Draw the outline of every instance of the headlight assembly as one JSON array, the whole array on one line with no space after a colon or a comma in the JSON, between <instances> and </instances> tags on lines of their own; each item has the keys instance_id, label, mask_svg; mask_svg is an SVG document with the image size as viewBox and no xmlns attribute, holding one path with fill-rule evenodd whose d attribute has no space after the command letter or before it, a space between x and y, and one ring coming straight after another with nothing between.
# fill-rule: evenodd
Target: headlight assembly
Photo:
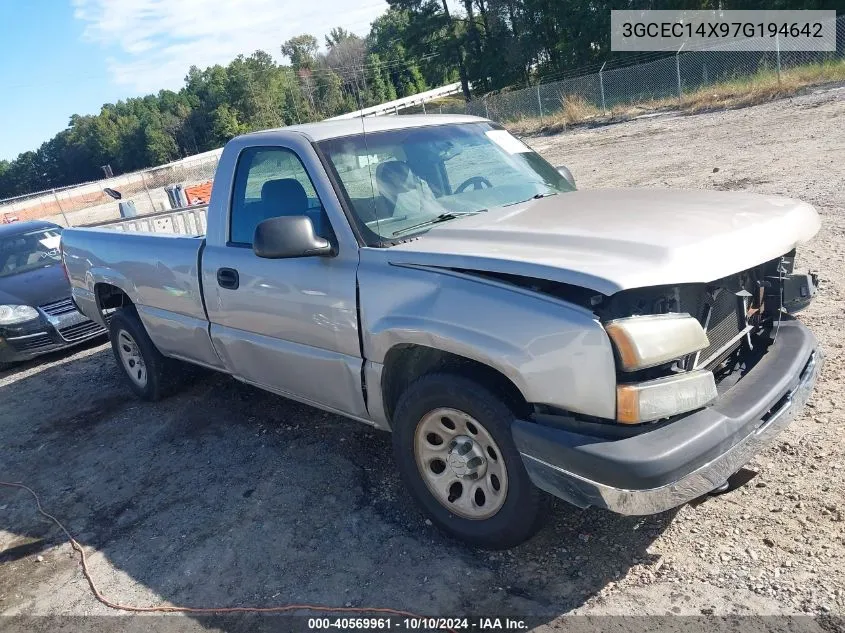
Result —
<instances>
[{"instance_id":1,"label":"headlight assembly","mask_svg":"<svg viewBox=\"0 0 845 633\"><path fill-rule=\"evenodd\" d=\"M605 324L605 328L612 341L617 352L622 371L628 372L656 366L705 348L710 344L705 332L698 320L687 314L673 314L638 316L616 319Z\"/></svg>"},{"instance_id":2,"label":"headlight assembly","mask_svg":"<svg viewBox=\"0 0 845 633\"><path fill-rule=\"evenodd\" d=\"M38 313L33 307L22 305L0 305L0 325L11 325L26 322L38 318Z\"/></svg>"}]
</instances>

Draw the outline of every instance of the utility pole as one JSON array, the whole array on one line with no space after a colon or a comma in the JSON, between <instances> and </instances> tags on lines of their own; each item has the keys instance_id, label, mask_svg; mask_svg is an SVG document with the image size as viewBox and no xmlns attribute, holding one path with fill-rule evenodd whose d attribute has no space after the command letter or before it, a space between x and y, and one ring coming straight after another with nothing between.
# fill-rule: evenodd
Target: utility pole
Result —
<instances>
[{"instance_id":1,"label":"utility pole","mask_svg":"<svg viewBox=\"0 0 845 633\"><path fill-rule=\"evenodd\" d=\"M680 54L685 44L684 42L676 53L676 64L677 84L678 92L679 106L681 105L682 97L682 85L680 67L679 58L680 60Z\"/></svg>"}]
</instances>

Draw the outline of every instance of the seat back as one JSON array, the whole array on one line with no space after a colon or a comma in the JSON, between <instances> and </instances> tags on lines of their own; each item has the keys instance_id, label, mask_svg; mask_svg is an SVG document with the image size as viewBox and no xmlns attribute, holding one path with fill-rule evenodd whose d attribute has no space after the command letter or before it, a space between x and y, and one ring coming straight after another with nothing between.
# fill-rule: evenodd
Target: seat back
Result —
<instances>
[{"instance_id":1,"label":"seat back","mask_svg":"<svg viewBox=\"0 0 845 633\"><path fill-rule=\"evenodd\" d=\"M264 219L282 216L291 216L306 215L309 204L305 189L298 180L291 178L283 178L281 179L269 180L264 183L261 190L261 203Z\"/></svg>"},{"instance_id":2,"label":"seat back","mask_svg":"<svg viewBox=\"0 0 845 633\"><path fill-rule=\"evenodd\" d=\"M379 194L379 199L376 203L378 215L384 217L393 215L399 195L415 188L414 177L409 166L405 161L397 160L390 160L379 164L376 169L375 179Z\"/></svg>"}]
</instances>

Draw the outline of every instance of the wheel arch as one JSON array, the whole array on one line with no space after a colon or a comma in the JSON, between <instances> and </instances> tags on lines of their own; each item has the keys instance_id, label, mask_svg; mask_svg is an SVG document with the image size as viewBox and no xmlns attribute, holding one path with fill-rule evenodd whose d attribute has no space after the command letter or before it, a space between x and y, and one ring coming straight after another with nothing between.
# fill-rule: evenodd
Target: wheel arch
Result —
<instances>
[{"instance_id":1,"label":"wheel arch","mask_svg":"<svg viewBox=\"0 0 845 633\"><path fill-rule=\"evenodd\" d=\"M134 306L134 303L128 293L118 286L107 282L99 282L94 285L93 291L97 310L104 325L108 326L111 314L117 309L128 306Z\"/></svg>"},{"instance_id":2,"label":"wheel arch","mask_svg":"<svg viewBox=\"0 0 845 633\"><path fill-rule=\"evenodd\" d=\"M385 356L380 385L385 415L390 425L401 394L418 378L431 373L448 373L462 376L475 381L502 397L517 417L524 417L530 414L532 408L516 384L502 372L492 366L471 358L447 351L418 344L398 344L390 348Z\"/></svg>"}]
</instances>

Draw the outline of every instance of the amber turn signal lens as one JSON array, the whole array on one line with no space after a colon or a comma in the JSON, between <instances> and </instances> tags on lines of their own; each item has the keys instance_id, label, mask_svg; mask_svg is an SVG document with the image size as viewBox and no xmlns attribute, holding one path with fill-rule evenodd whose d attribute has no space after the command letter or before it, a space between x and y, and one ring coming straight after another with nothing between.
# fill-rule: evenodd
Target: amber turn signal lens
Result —
<instances>
[{"instance_id":1,"label":"amber turn signal lens","mask_svg":"<svg viewBox=\"0 0 845 633\"><path fill-rule=\"evenodd\" d=\"M673 416L700 408L713 401L717 396L713 372L700 370L643 382L617 385L617 422L625 424L635 424L652 421Z\"/></svg>"}]
</instances>

